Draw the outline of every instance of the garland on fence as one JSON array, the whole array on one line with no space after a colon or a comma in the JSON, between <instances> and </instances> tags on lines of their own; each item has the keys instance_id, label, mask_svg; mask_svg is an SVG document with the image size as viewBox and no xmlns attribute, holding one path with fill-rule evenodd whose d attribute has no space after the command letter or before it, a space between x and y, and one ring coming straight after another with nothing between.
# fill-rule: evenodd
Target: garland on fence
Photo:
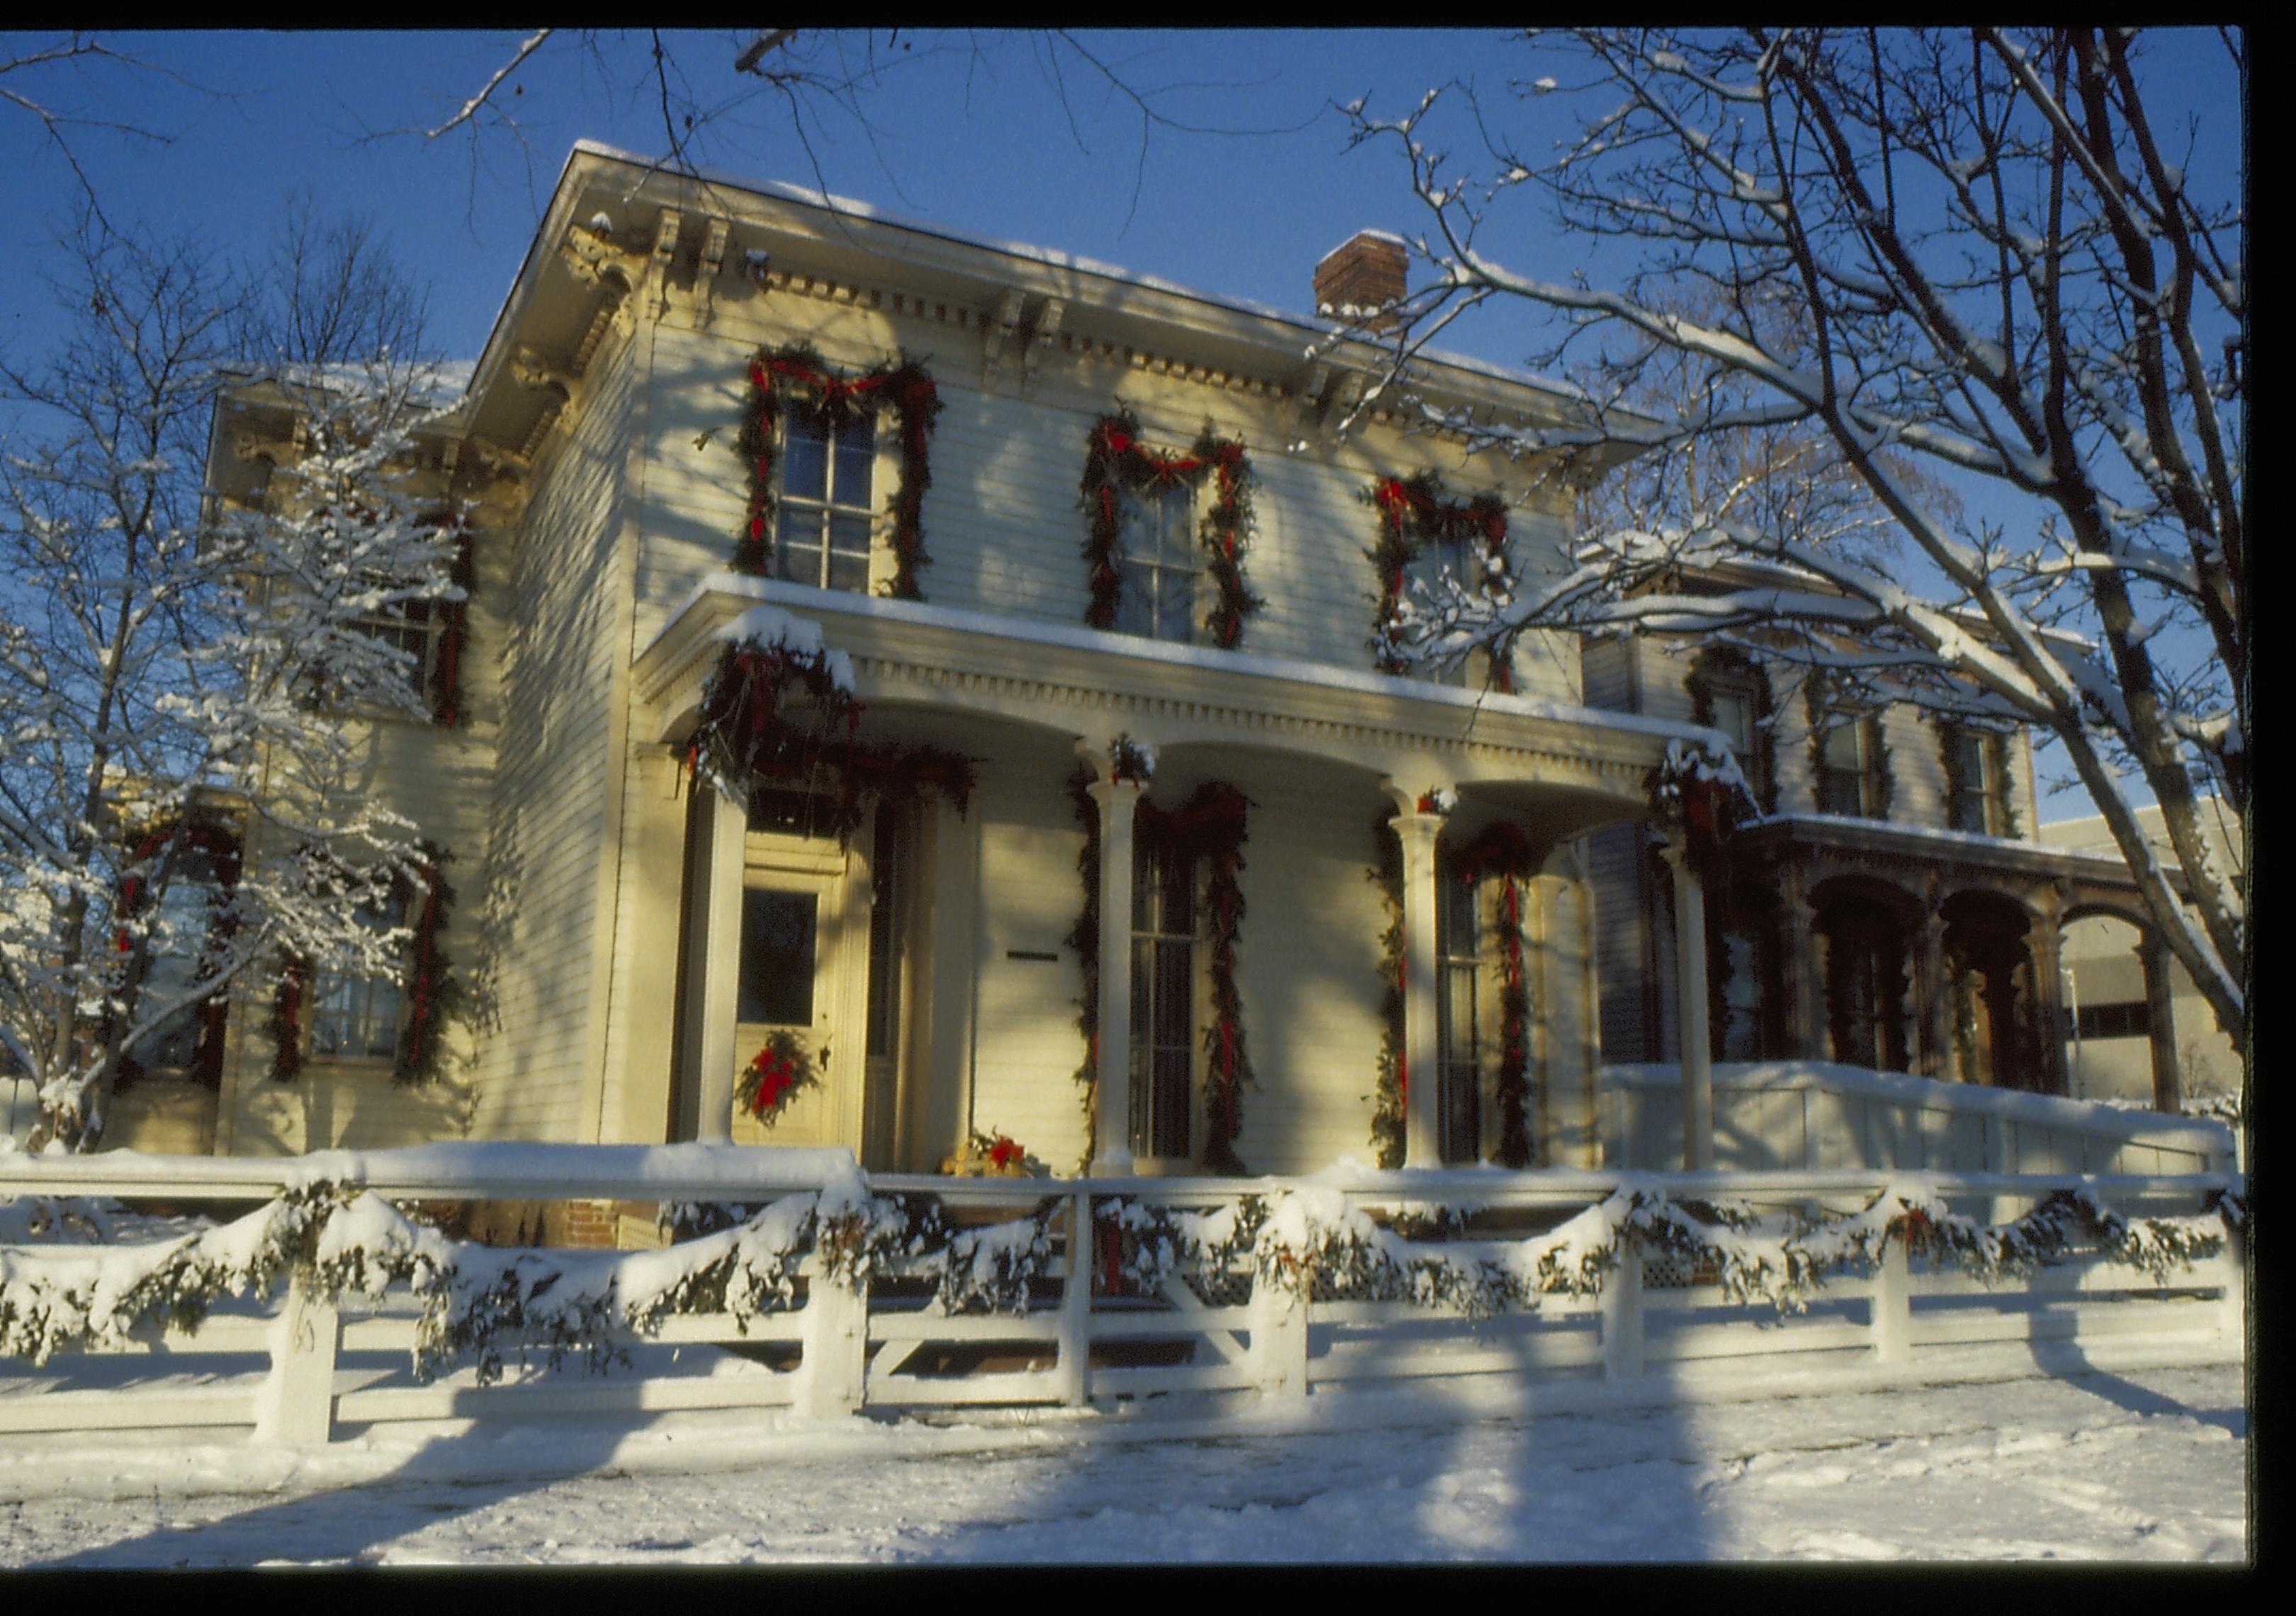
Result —
<instances>
[{"instance_id":1,"label":"garland on fence","mask_svg":"<svg viewBox=\"0 0 2296 1616\"><path fill-rule=\"evenodd\" d=\"M1509 525L1505 503L1496 494L1484 493L1464 503L1446 503L1441 480L1433 472L1423 472L1408 479L1384 478L1374 482L1360 496L1379 513L1379 540L1365 554L1374 565L1380 587L1371 644L1378 669L1388 674L1402 674L1413 664L1407 651L1406 568L1419 558L1429 540L1479 539L1484 551L1480 587L1486 595L1503 601L1512 590L1512 578L1505 560ZM1510 647L1503 644L1493 648L1493 683L1502 693L1512 690Z\"/></svg>"},{"instance_id":2,"label":"garland on fence","mask_svg":"<svg viewBox=\"0 0 2296 1616\"><path fill-rule=\"evenodd\" d=\"M1715 879L1726 874L1731 845L1738 831L1761 816L1739 767L1726 751L1686 747L1679 741L1669 741L1664 759L1645 776L1645 792L1652 821L1670 833L1678 831L1684 835L1690 865L1703 879Z\"/></svg>"},{"instance_id":3,"label":"garland on fence","mask_svg":"<svg viewBox=\"0 0 2296 1616\"><path fill-rule=\"evenodd\" d=\"M1489 875L1500 882L1494 935L1501 955L1502 1045L1496 1093L1501 1124L1496 1159L1507 1168L1529 1167L1532 1158L1527 1075L1530 1010L1523 955L1522 884L1536 874L1542 859L1526 834L1512 822L1498 819L1451 856L1453 877L1471 884Z\"/></svg>"},{"instance_id":4,"label":"garland on fence","mask_svg":"<svg viewBox=\"0 0 2296 1616\"><path fill-rule=\"evenodd\" d=\"M1242 1269L1311 1300L1401 1300L1480 1318L1507 1308L1535 1308L1543 1295L1597 1296L1627 1249L1654 1249L1713 1269L1724 1295L1740 1306L1766 1301L1782 1315L1800 1313L1833 1273L1871 1273L1892 1235L1903 1236L1910 1254L1954 1266L1990 1284L2062 1259L2084 1241L2107 1260L2144 1270L2157 1284L2224 1250L2226 1227L2243 1227L2244 1207L2228 1194L2201 1217L2127 1218L2102 1205L2087 1188L2058 1192L2021 1218L1990 1226L1951 1213L1931 1185L1915 1180L1892 1182L1860 1212L1796 1220L1784 1234L1767 1234L1748 1209L1677 1199L1630 1183L1547 1234L1520 1241L1415 1242L1376 1222L1334 1187L1306 1185L1268 1199L1251 1195L1207 1213L1188 1213L1120 1199L1100 1203L1103 1237L1114 1251L1109 1289L1153 1296L1175 1276L1213 1281Z\"/></svg>"},{"instance_id":5,"label":"garland on fence","mask_svg":"<svg viewBox=\"0 0 2296 1616\"><path fill-rule=\"evenodd\" d=\"M1383 812L1372 825L1377 857L1365 875L1378 888L1389 921L1381 936L1382 1041L1376 1064L1370 1138L1377 1165L1387 1169L1404 1165L1407 1137L1406 1115L1408 1077L1405 1027L1406 956L1406 952L1403 865L1400 841Z\"/></svg>"},{"instance_id":6,"label":"garland on fence","mask_svg":"<svg viewBox=\"0 0 2296 1616\"><path fill-rule=\"evenodd\" d=\"M1218 595L1205 625L1214 645L1231 649L1240 642L1245 619L1265 604L1243 578L1242 563L1250 534L1252 472L1241 441L1217 437L1209 421L1187 453L1160 454L1141 445L1141 422L1133 412L1122 407L1096 422L1088 436L1086 463L1081 483L1081 500L1091 522L1084 555L1089 566L1091 597L1085 620L1097 629L1114 628L1122 587L1121 496L1212 476L1214 498L1198 530Z\"/></svg>"},{"instance_id":7,"label":"garland on fence","mask_svg":"<svg viewBox=\"0 0 2296 1616\"><path fill-rule=\"evenodd\" d=\"M377 1195L324 1184L297 1187L234 1223L145 1243L0 1245L0 1352L42 1366L59 1352L118 1347L158 1325L193 1331L218 1300L272 1293L294 1271L330 1300L351 1292L377 1300L399 1284L423 1300L414 1357L418 1379L471 1358L482 1385L500 1379L505 1344L542 1350L553 1369L578 1350L594 1371L624 1359L611 1332L654 1333L668 1316L730 1313L741 1331L761 1314L794 1308L800 1261L816 1253L831 1282L865 1292L873 1275L890 1269L932 1279L941 1311L1027 1312L1037 1284L1053 1277L1055 1202L993 1227L953 1229L930 1198L875 1196L852 1168L822 1190L786 1195L760 1209L668 1207L673 1226L709 1228L658 1251L586 1252L478 1245L421 1225ZM1596 1296L1626 1250L1652 1247L1710 1265L1732 1300L1799 1313L1832 1273L1871 1270L1893 1234L1932 1263L1948 1262L1989 1283L2064 1259L2080 1243L2165 1285L2170 1275L2224 1251L2227 1227L2244 1229L2245 1206L2228 1194L2201 1217L2128 1218L2103 1206L2087 1188L2061 1192L2017 1221L1990 1226L1951 1213L1929 1183L1895 1181L1858 1213L1805 1221L1775 1236L1744 1210L1678 1201L1632 1182L1547 1234L1520 1241L1409 1240L1399 1229L1410 1223L1456 1234L1456 1217L1403 1217L1383 1228L1333 1186L1308 1185L1195 1214L1116 1197L1098 1202L1095 1223L1111 1258L1105 1290L1155 1295L1175 1275L1212 1279L1244 1267L1260 1283L1312 1300L1396 1300L1478 1317L1551 1294Z\"/></svg>"},{"instance_id":8,"label":"garland on fence","mask_svg":"<svg viewBox=\"0 0 2296 1616\"><path fill-rule=\"evenodd\" d=\"M736 1099L763 1125L770 1128L800 1091L817 1086L816 1061L791 1030L775 1029L752 1058L737 1082ZM829 1054L825 1046L819 1054L818 1065L826 1067Z\"/></svg>"},{"instance_id":9,"label":"garland on fence","mask_svg":"<svg viewBox=\"0 0 2296 1616\"><path fill-rule=\"evenodd\" d=\"M1161 841L1182 858L1201 863L1205 873L1204 907L1208 914L1212 1017L1203 1037L1207 1061L1205 1165L1216 1171L1239 1175L1247 1170L1233 1149L1242 1123L1242 1087L1252 1081L1235 979L1236 947L1245 910L1240 882L1250 801L1233 785L1210 781L1200 786L1177 810L1164 811L1143 796L1136 808L1136 841ZM1086 1039L1086 1056L1075 1076L1085 1089L1083 1103L1089 1131L1097 1094L1100 972L1101 847L1098 805L1088 791L1096 775L1081 764L1070 777L1068 790L1085 838L1077 864L1084 898L1078 919L1066 941L1079 956L1083 981L1078 1026ZM1119 735L1119 765L1136 771L1117 776L1145 783L1154 769L1153 753Z\"/></svg>"},{"instance_id":10,"label":"garland on fence","mask_svg":"<svg viewBox=\"0 0 2296 1616\"><path fill-rule=\"evenodd\" d=\"M750 392L738 443L750 474L747 521L734 556L734 570L763 578L769 570L775 468L773 428L786 402L793 400L819 411L834 427L858 414L873 416L890 406L899 418L902 464L899 486L888 498L896 572L888 590L894 598L920 600L917 572L931 562L923 548L921 521L922 498L930 483L928 445L932 425L941 407L935 383L922 366L906 358L854 376L842 376L828 368L816 350L802 343L754 356L749 368Z\"/></svg>"},{"instance_id":11,"label":"garland on fence","mask_svg":"<svg viewBox=\"0 0 2296 1616\"><path fill-rule=\"evenodd\" d=\"M705 685L697 726L686 747L687 768L736 800L746 802L768 783L812 784L824 776L834 787L834 830L842 841L862 823L864 799L903 806L936 793L965 812L976 783L972 759L931 744L863 743L856 738L864 707L853 695L843 655L805 642L795 619L786 619L769 638L750 637L727 644ZM785 710L793 693L811 702L810 723L798 723Z\"/></svg>"}]
</instances>

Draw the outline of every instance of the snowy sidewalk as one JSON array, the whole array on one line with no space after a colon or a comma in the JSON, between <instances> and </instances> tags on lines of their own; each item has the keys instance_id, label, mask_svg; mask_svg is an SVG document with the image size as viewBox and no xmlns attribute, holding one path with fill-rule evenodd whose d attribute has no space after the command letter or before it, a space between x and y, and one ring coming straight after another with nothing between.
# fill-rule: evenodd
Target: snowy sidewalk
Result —
<instances>
[{"instance_id":1,"label":"snowy sidewalk","mask_svg":"<svg viewBox=\"0 0 2296 1616\"><path fill-rule=\"evenodd\" d=\"M2065 1558L2236 1563L2243 1557L2244 1417L2239 1367L2228 1365L1524 1419L1425 1398L1331 1398L1304 1418L1147 1421L1054 1415L949 1426L737 1423L632 1435L565 1430L424 1442L366 1440L301 1456L217 1445L104 1450L79 1443L0 1452L0 1563L12 1567L821 1562L1551 1561Z\"/></svg>"}]
</instances>

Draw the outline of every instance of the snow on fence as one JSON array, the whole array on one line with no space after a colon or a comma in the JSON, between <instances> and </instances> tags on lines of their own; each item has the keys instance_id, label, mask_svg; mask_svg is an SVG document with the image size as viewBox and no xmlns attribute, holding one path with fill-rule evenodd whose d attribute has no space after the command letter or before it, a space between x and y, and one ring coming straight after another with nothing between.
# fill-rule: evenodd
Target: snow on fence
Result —
<instances>
[{"instance_id":1,"label":"snow on fence","mask_svg":"<svg viewBox=\"0 0 2296 1616\"><path fill-rule=\"evenodd\" d=\"M2160 1174L2226 1172L2236 1169L2234 1135L2219 1121L1816 1062L1717 1063L1712 1070L1716 1166L1724 1170L1851 1168L1891 1171ZM1675 1065L1625 1064L1603 1068L1604 1161L1632 1168L1663 1169L1683 1161L1680 1069Z\"/></svg>"},{"instance_id":2,"label":"snow on fence","mask_svg":"<svg viewBox=\"0 0 2296 1616\"><path fill-rule=\"evenodd\" d=\"M1864 1366L1884 1379L1919 1376L1941 1350L1978 1342L2127 1346L2236 1358L2241 1341L2238 1182L2224 1175L1885 1175L1862 1170L1652 1175L1551 1170L1381 1173L1341 1168L1309 1179L972 1179L862 1175L842 1152L667 1147L449 1145L282 1160L0 1155L0 1349L19 1361L0 1381L0 1433L251 1424L258 1440L305 1444L378 1423L783 1406L812 1416L927 1405L1080 1405L1178 1392L1253 1392L1268 1398L1431 1376L1500 1374L1528 1383L1605 1379L1659 1399L1793 1366ZM658 1249L619 1251L487 1246L455 1239L414 1214L448 1203L531 1198L653 1202L683 1236Z\"/></svg>"}]
</instances>

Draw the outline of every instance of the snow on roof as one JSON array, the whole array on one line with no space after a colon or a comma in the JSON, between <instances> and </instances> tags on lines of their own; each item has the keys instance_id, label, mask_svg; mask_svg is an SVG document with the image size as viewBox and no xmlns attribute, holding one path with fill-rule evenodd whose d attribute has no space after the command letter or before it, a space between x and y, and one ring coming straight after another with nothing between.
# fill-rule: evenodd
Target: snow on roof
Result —
<instances>
[{"instance_id":1,"label":"snow on roof","mask_svg":"<svg viewBox=\"0 0 2296 1616\"><path fill-rule=\"evenodd\" d=\"M759 195L856 217L887 226L1149 290L1291 326L1318 340L1332 334L1332 324L1246 298L1210 292L1081 255L986 234L881 208L866 202L785 182L755 179L712 168L695 168L689 176L706 184L722 185ZM1445 350L1422 349L1414 357L1561 397L1585 399L1585 390L1564 381ZM600 142L579 138L570 152L569 168L578 156L589 155L663 173L678 174L658 160Z\"/></svg>"}]
</instances>

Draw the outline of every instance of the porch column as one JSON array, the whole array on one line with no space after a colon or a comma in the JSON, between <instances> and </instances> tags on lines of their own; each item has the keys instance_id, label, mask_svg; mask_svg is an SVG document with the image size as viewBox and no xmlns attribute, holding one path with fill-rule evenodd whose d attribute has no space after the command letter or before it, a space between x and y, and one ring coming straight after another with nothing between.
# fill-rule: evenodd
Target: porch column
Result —
<instances>
[{"instance_id":1,"label":"porch column","mask_svg":"<svg viewBox=\"0 0 2296 1616\"><path fill-rule=\"evenodd\" d=\"M1817 990L1818 981L1816 912L1808 900L1802 870L1790 852L1779 867L1782 894L1781 910L1786 929L1781 949L1787 989L1787 1052L1792 1059L1822 1060L1827 1054L1821 1042Z\"/></svg>"},{"instance_id":2,"label":"porch column","mask_svg":"<svg viewBox=\"0 0 2296 1616\"><path fill-rule=\"evenodd\" d=\"M1086 787L1099 809L1100 890L1099 971L1095 1062L1096 1088L1092 1173L1096 1176L1128 1176L1135 1169L1130 1144L1129 1051L1133 917L1134 826L1142 785L1137 780L1103 777Z\"/></svg>"},{"instance_id":3,"label":"porch column","mask_svg":"<svg viewBox=\"0 0 2296 1616\"><path fill-rule=\"evenodd\" d=\"M2146 931L2139 948L2143 969L2150 1031L2149 1035L2154 1109L2172 1115L2181 1112L2181 1077L2177 1062L2169 953L2156 929Z\"/></svg>"},{"instance_id":4,"label":"porch column","mask_svg":"<svg viewBox=\"0 0 2296 1616\"><path fill-rule=\"evenodd\" d=\"M1669 837L1663 853L1672 869L1676 906L1677 1008L1682 1070L1685 1171L1705 1171L1714 1168L1712 1079L1710 1039L1710 1013L1702 882L1688 857L1686 839L1678 833Z\"/></svg>"},{"instance_id":5,"label":"porch column","mask_svg":"<svg viewBox=\"0 0 2296 1616\"><path fill-rule=\"evenodd\" d=\"M685 1006L686 1069L681 1075L681 1087L696 1103L695 1140L730 1144L734 1091L746 808L714 788L696 782L700 800L694 810L694 886L687 898L688 981Z\"/></svg>"},{"instance_id":6,"label":"porch column","mask_svg":"<svg viewBox=\"0 0 2296 1616\"><path fill-rule=\"evenodd\" d=\"M1921 1075L1947 1081L1956 1077L1952 1066L1951 993L1945 965L1944 938L1948 924L1933 900L1926 908L1922 958L1925 1047L1915 1068Z\"/></svg>"},{"instance_id":7,"label":"porch column","mask_svg":"<svg viewBox=\"0 0 2296 1616\"><path fill-rule=\"evenodd\" d=\"M2045 895L2043 914L2030 930L2029 953L2034 988L2033 1021L2036 1037L2038 1087L2041 1093L2062 1095L2068 1090L2060 951L2060 918L2065 906L2063 892L2053 887Z\"/></svg>"},{"instance_id":8,"label":"porch column","mask_svg":"<svg viewBox=\"0 0 2296 1616\"><path fill-rule=\"evenodd\" d=\"M1441 1160L1439 1118L1439 1057L1437 1021L1437 842L1447 815L1421 807L1432 797L1414 797L1388 783L1398 808L1390 821L1401 847L1404 907L1405 969L1404 972L1405 1167L1437 1167Z\"/></svg>"}]
</instances>

